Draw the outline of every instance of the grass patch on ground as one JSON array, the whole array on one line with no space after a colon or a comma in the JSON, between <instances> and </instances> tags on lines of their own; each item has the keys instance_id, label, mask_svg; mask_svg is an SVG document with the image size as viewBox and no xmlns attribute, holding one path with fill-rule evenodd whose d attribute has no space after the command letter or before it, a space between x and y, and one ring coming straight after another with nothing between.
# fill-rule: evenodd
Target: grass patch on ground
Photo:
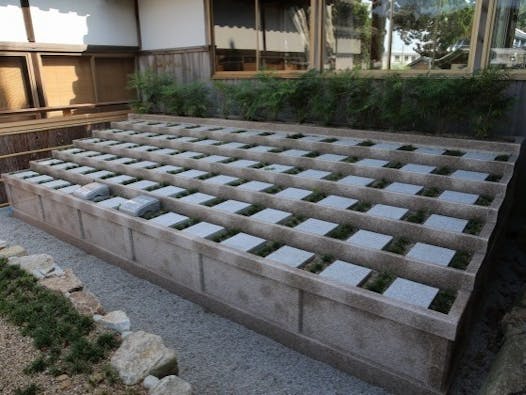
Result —
<instances>
[{"instance_id":1,"label":"grass patch on ground","mask_svg":"<svg viewBox=\"0 0 526 395\"><path fill-rule=\"evenodd\" d=\"M95 326L91 317L80 315L75 309L69 300L60 294L48 290L38 284L36 279L15 266L7 266L7 259L0 259L0 314L7 320L20 328L22 335L32 338L35 347L40 351L40 355L24 369L26 373L41 372L48 371L51 375L90 373L93 365L105 359L110 351L118 347L120 341L116 334L111 333L93 334Z\"/></svg>"}]
</instances>

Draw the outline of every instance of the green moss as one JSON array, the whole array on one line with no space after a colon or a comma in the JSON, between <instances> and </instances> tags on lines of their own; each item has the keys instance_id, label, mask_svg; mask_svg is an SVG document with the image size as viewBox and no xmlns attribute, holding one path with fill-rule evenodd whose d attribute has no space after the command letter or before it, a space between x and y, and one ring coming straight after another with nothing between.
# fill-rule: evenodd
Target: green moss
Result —
<instances>
[{"instance_id":1,"label":"green moss","mask_svg":"<svg viewBox=\"0 0 526 395\"><path fill-rule=\"evenodd\" d=\"M430 188L424 188L419 194L419 195L427 197L435 197L439 196L441 192L439 189L432 187Z\"/></svg>"},{"instance_id":2,"label":"green moss","mask_svg":"<svg viewBox=\"0 0 526 395\"><path fill-rule=\"evenodd\" d=\"M173 228L178 230L182 230L189 227L194 225L200 222L202 222L197 219L194 219L192 218L182 223L176 224L178 225L173 226Z\"/></svg>"},{"instance_id":3,"label":"green moss","mask_svg":"<svg viewBox=\"0 0 526 395\"><path fill-rule=\"evenodd\" d=\"M315 190L314 190L312 194L311 194L302 200L312 202L317 202L325 198L327 195L319 191Z\"/></svg>"},{"instance_id":4,"label":"green moss","mask_svg":"<svg viewBox=\"0 0 526 395\"><path fill-rule=\"evenodd\" d=\"M211 207L224 202L226 200L218 197L217 197L213 199L204 203L203 205L209 207Z\"/></svg>"},{"instance_id":5,"label":"green moss","mask_svg":"<svg viewBox=\"0 0 526 395\"><path fill-rule=\"evenodd\" d=\"M472 254L468 252L462 251L457 251L453 258L452 259L449 265L450 267L461 270L465 270L469 264L472 256Z\"/></svg>"},{"instance_id":6,"label":"green moss","mask_svg":"<svg viewBox=\"0 0 526 395\"><path fill-rule=\"evenodd\" d=\"M338 172L334 173L332 173L325 177L324 180L331 181L335 181L339 180L344 177L344 175Z\"/></svg>"},{"instance_id":7,"label":"green moss","mask_svg":"<svg viewBox=\"0 0 526 395\"><path fill-rule=\"evenodd\" d=\"M267 241L264 246L259 249L256 253L256 255L263 257L267 256L284 245L283 243L272 241Z\"/></svg>"},{"instance_id":8,"label":"green moss","mask_svg":"<svg viewBox=\"0 0 526 395\"><path fill-rule=\"evenodd\" d=\"M350 208L351 210L361 212L365 212L369 210L372 206L372 204L368 202L360 201L351 206Z\"/></svg>"},{"instance_id":9,"label":"green moss","mask_svg":"<svg viewBox=\"0 0 526 395\"><path fill-rule=\"evenodd\" d=\"M398 238L398 237L394 239L383 249L385 250L392 253L401 255L405 255L410 244L411 244L410 241L404 238Z\"/></svg>"},{"instance_id":10,"label":"green moss","mask_svg":"<svg viewBox=\"0 0 526 395\"><path fill-rule=\"evenodd\" d=\"M350 163L354 163L358 161L359 159L358 157L354 156L350 156L346 158L342 161L345 162Z\"/></svg>"},{"instance_id":11,"label":"green moss","mask_svg":"<svg viewBox=\"0 0 526 395\"><path fill-rule=\"evenodd\" d=\"M305 221L305 217L298 215L294 215L282 223L282 225L289 227L294 227Z\"/></svg>"},{"instance_id":12,"label":"green moss","mask_svg":"<svg viewBox=\"0 0 526 395\"><path fill-rule=\"evenodd\" d=\"M472 219L470 220L469 220L463 232L469 234L476 235L480 234L484 224L482 221L476 219Z\"/></svg>"},{"instance_id":13,"label":"green moss","mask_svg":"<svg viewBox=\"0 0 526 395\"><path fill-rule=\"evenodd\" d=\"M295 167L291 169L284 172L286 174L287 174L295 175L303 171L303 169Z\"/></svg>"},{"instance_id":14,"label":"green moss","mask_svg":"<svg viewBox=\"0 0 526 395\"><path fill-rule=\"evenodd\" d=\"M220 242L234 236L241 232L237 229L232 229L225 231L218 234L211 238L211 240L219 243Z\"/></svg>"},{"instance_id":15,"label":"green moss","mask_svg":"<svg viewBox=\"0 0 526 395\"><path fill-rule=\"evenodd\" d=\"M348 224L342 224L344 225L340 225L327 234L326 236L329 237L341 240L345 240L349 238L356 230L352 225Z\"/></svg>"},{"instance_id":16,"label":"green moss","mask_svg":"<svg viewBox=\"0 0 526 395\"><path fill-rule=\"evenodd\" d=\"M250 206L245 210L241 213L241 215L248 216L254 215L256 213L263 210L263 206L262 206L258 204L254 204Z\"/></svg>"},{"instance_id":17,"label":"green moss","mask_svg":"<svg viewBox=\"0 0 526 395\"><path fill-rule=\"evenodd\" d=\"M450 175L452 172L452 170L446 166L442 166L442 167L437 168L431 172L433 173L431 174L442 175Z\"/></svg>"},{"instance_id":18,"label":"green moss","mask_svg":"<svg viewBox=\"0 0 526 395\"><path fill-rule=\"evenodd\" d=\"M456 292L452 290L440 290L437 295L434 299L429 308L432 310L443 313L444 314L448 314L456 298Z\"/></svg>"},{"instance_id":19,"label":"green moss","mask_svg":"<svg viewBox=\"0 0 526 395\"><path fill-rule=\"evenodd\" d=\"M397 277L388 272L380 272L382 273L374 272L369 278L363 285L363 288L367 289L374 292L382 294Z\"/></svg>"},{"instance_id":20,"label":"green moss","mask_svg":"<svg viewBox=\"0 0 526 395\"><path fill-rule=\"evenodd\" d=\"M422 210L415 211L417 212L412 211L408 212L403 218L403 220L414 223L422 224L425 220L427 218L428 214L426 211Z\"/></svg>"}]
</instances>

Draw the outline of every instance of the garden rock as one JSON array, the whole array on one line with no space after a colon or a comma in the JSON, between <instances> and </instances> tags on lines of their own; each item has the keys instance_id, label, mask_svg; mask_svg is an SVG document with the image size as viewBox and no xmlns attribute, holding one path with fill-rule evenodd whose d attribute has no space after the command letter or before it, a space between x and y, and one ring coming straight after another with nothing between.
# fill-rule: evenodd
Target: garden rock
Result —
<instances>
[{"instance_id":1,"label":"garden rock","mask_svg":"<svg viewBox=\"0 0 526 395\"><path fill-rule=\"evenodd\" d=\"M177 374L178 372L177 358L174 350L166 347L163 343L161 337L142 331L138 331L127 336L122 343L111 359L111 364L118 372L120 377L125 384L130 385L135 385L149 375L160 377Z\"/></svg>"},{"instance_id":2,"label":"garden rock","mask_svg":"<svg viewBox=\"0 0 526 395\"><path fill-rule=\"evenodd\" d=\"M0 257L10 258L11 257L23 256L27 255L26 251L23 247L19 245L14 245L16 246L12 246L4 248L0 250Z\"/></svg>"},{"instance_id":3,"label":"garden rock","mask_svg":"<svg viewBox=\"0 0 526 395\"><path fill-rule=\"evenodd\" d=\"M118 310L119 311L114 311L107 314L103 316L99 315L96 315L93 317L95 321L99 323L106 328L112 330L120 332L120 333L125 332L130 330L131 324L129 319L125 312Z\"/></svg>"},{"instance_id":4,"label":"garden rock","mask_svg":"<svg viewBox=\"0 0 526 395\"><path fill-rule=\"evenodd\" d=\"M104 310L100 302L97 297L88 291L84 290L85 291L80 291L71 293L68 297L75 307L79 313L84 315L91 316L95 314L103 314Z\"/></svg>"},{"instance_id":5,"label":"garden rock","mask_svg":"<svg viewBox=\"0 0 526 395\"><path fill-rule=\"evenodd\" d=\"M172 375L163 378L154 388L149 391L149 395L192 395L192 388L190 384L177 376Z\"/></svg>"},{"instance_id":6,"label":"garden rock","mask_svg":"<svg viewBox=\"0 0 526 395\"><path fill-rule=\"evenodd\" d=\"M2 249L8 246L9 243L8 242L4 240L0 240L0 249Z\"/></svg>"},{"instance_id":7,"label":"garden rock","mask_svg":"<svg viewBox=\"0 0 526 395\"><path fill-rule=\"evenodd\" d=\"M40 284L48 289L60 292L64 294L68 292L73 293L71 292L82 290L83 286L82 282L77 278L71 269L64 269L64 276L46 278L39 280Z\"/></svg>"},{"instance_id":8,"label":"garden rock","mask_svg":"<svg viewBox=\"0 0 526 395\"><path fill-rule=\"evenodd\" d=\"M41 278L46 277L47 274L55 270L55 266L53 257L47 254L36 254L38 255L17 256L9 258L8 263L10 265L14 265L18 266L23 270L30 274L36 275L34 277Z\"/></svg>"},{"instance_id":9,"label":"garden rock","mask_svg":"<svg viewBox=\"0 0 526 395\"><path fill-rule=\"evenodd\" d=\"M144 388L149 390L154 388L160 381L157 377L150 375L146 377L143 382L143 386Z\"/></svg>"}]
</instances>

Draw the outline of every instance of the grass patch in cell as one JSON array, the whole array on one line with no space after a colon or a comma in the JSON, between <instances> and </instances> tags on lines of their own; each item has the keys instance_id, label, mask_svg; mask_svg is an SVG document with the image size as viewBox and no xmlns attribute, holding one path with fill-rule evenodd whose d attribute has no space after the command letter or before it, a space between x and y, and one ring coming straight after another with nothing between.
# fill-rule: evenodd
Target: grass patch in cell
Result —
<instances>
[{"instance_id":1,"label":"grass patch in cell","mask_svg":"<svg viewBox=\"0 0 526 395\"><path fill-rule=\"evenodd\" d=\"M450 267L461 270L465 270L466 268L469 264L471 260L472 254L468 252L462 251L457 251L456 253L449 264Z\"/></svg>"},{"instance_id":2,"label":"grass patch in cell","mask_svg":"<svg viewBox=\"0 0 526 395\"><path fill-rule=\"evenodd\" d=\"M439 189L432 187L428 188L425 188L418 194L425 197L431 197L433 198L439 196L441 192Z\"/></svg>"},{"instance_id":3,"label":"grass patch in cell","mask_svg":"<svg viewBox=\"0 0 526 395\"><path fill-rule=\"evenodd\" d=\"M246 216L250 216L255 214L258 212L263 210L263 206L256 204L254 204L250 206L240 214Z\"/></svg>"},{"instance_id":4,"label":"grass patch in cell","mask_svg":"<svg viewBox=\"0 0 526 395\"><path fill-rule=\"evenodd\" d=\"M398 148L398 150L405 151L415 151L417 148L414 146L410 144L408 145L404 145Z\"/></svg>"},{"instance_id":5,"label":"grass patch in cell","mask_svg":"<svg viewBox=\"0 0 526 395\"><path fill-rule=\"evenodd\" d=\"M365 212L369 210L372 206L372 204L368 202L360 201L351 206L350 208L351 210L361 212Z\"/></svg>"},{"instance_id":6,"label":"grass patch in cell","mask_svg":"<svg viewBox=\"0 0 526 395\"><path fill-rule=\"evenodd\" d=\"M274 134L275 133L267 132L261 132L263 133L259 133L258 136L269 136Z\"/></svg>"},{"instance_id":7,"label":"grass patch in cell","mask_svg":"<svg viewBox=\"0 0 526 395\"><path fill-rule=\"evenodd\" d=\"M448 314L456 298L456 292L452 290L440 290L432 302L429 308L432 310L445 314Z\"/></svg>"},{"instance_id":8,"label":"grass patch in cell","mask_svg":"<svg viewBox=\"0 0 526 395\"><path fill-rule=\"evenodd\" d=\"M396 278L396 276L388 272L375 272L371 274L362 287L373 292L382 294L393 282Z\"/></svg>"},{"instance_id":9,"label":"grass patch in cell","mask_svg":"<svg viewBox=\"0 0 526 395\"><path fill-rule=\"evenodd\" d=\"M324 180L331 181L336 181L341 179L345 176L341 173L337 172L336 173L332 173L325 177L324 176Z\"/></svg>"},{"instance_id":10,"label":"grass patch in cell","mask_svg":"<svg viewBox=\"0 0 526 395\"><path fill-rule=\"evenodd\" d=\"M195 225L200 222L201 222L200 220L193 218L191 218L191 219L173 226L171 227L177 230L182 230L191 226Z\"/></svg>"},{"instance_id":11,"label":"grass patch in cell","mask_svg":"<svg viewBox=\"0 0 526 395\"><path fill-rule=\"evenodd\" d=\"M481 195L477 200L475 203L475 205L484 206L490 206L493 200L494 199L486 195Z\"/></svg>"},{"instance_id":12,"label":"grass patch in cell","mask_svg":"<svg viewBox=\"0 0 526 395\"><path fill-rule=\"evenodd\" d=\"M232 229L225 231L211 238L211 240L218 243L236 235L236 234L240 233L240 230L236 229Z\"/></svg>"},{"instance_id":13,"label":"grass patch in cell","mask_svg":"<svg viewBox=\"0 0 526 395\"><path fill-rule=\"evenodd\" d=\"M318 191L319 190L314 190L312 194L303 199L302 200L310 202L318 202L328 196L322 192Z\"/></svg>"},{"instance_id":14,"label":"grass patch in cell","mask_svg":"<svg viewBox=\"0 0 526 395\"><path fill-rule=\"evenodd\" d=\"M358 157L354 156L350 156L343 159L343 162L352 163L354 163L358 161L359 159Z\"/></svg>"},{"instance_id":15,"label":"grass patch in cell","mask_svg":"<svg viewBox=\"0 0 526 395\"><path fill-rule=\"evenodd\" d=\"M265 257L267 256L284 245L284 244L279 242L273 241L267 241L255 254L261 257Z\"/></svg>"},{"instance_id":16,"label":"grass patch in cell","mask_svg":"<svg viewBox=\"0 0 526 395\"><path fill-rule=\"evenodd\" d=\"M397 161L391 161L384 166L382 167L395 169L399 169L404 165L401 162Z\"/></svg>"},{"instance_id":17,"label":"grass patch in cell","mask_svg":"<svg viewBox=\"0 0 526 395\"><path fill-rule=\"evenodd\" d=\"M217 197L204 203L202 205L209 207L211 207L218 204L222 203L226 200L221 198Z\"/></svg>"},{"instance_id":18,"label":"grass patch in cell","mask_svg":"<svg viewBox=\"0 0 526 395\"><path fill-rule=\"evenodd\" d=\"M357 146L362 146L367 147L375 145L376 143L372 142L374 141L369 140L365 140L357 144Z\"/></svg>"},{"instance_id":19,"label":"grass patch in cell","mask_svg":"<svg viewBox=\"0 0 526 395\"><path fill-rule=\"evenodd\" d=\"M477 219L473 219L469 220L463 232L469 234L473 235L477 235L480 234L484 224L483 222Z\"/></svg>"},{"instance_id":20,"label":"grass patch in cell","mask_svg":"<svg viewBox=\"0 0 526 395\"><path fill-rule=\"evenodd\" d=\"M495 174L490 174L485 180L485 181L494 182L499 182L501 179L503 177Z\"/></svg>"},{"instance_id":21,"label":"grass patch in cell","mask_svg":"<svg viewBox=\"0 0 526 395\"><path fill-rule=\"evenodd\" d=\"M452 156L459 157L464 155L465 153L465 152L458 150L452 150L448 149L442 154L448 156Z\"/></svg>"},{"instance_id":22,"label":"grass patch in cell","mask_svg":"<svg viewBox=\"0 0 526 395\"><path fill-rule=\"evenodd\" d=\"M349 238L352 234L356 232L356 228L349 224L344 224L338 226L327 234L326 236L340 240L345 240Z\"/></svg>"},{"instance_id":23,"label":"grass patch in cell","mask_svg":"<svg viewBox=\"0 0 526 395\"><path fill-rule=\"evenodd\" d=\"M497 161L507 162L509 160L510 156L511 155L499 155L495 157L494 160Z\"/></svg>"},{"instance_id":24,"label":"grass patch in cell","mask_svg":"<svg viewBox=\"0 0 526 395\"><path fill-rule=\"evenodd\" d=\"M437 168L432 171L432 174L439 175L449 175L453 172L452 171L449 167L445 166L444 166Z\"/></svg>"},{"instance_id":25,"label":"grass patch in cell","mask_svg":"<svg viewBox=\"0 0 526 395\"><path fill-rule=\"evenodd\" d=\"M408 222L414 223L421 224L426 220L428 216L428 212L424 210L419 210L417 211L411 211L406 214L402 219Z\"/></svg>"},{"instance_id":26,"label":"grass patch in cell","mask_svg":"<svg viewBox=\"0 0 526 395\"><path fill-rule=\"evenodd\" d=\"M322 256L316 255L315 257L300 267L301 268L306 271L311 273L318 274L324 270L334 259L330 256L326 255L327 256Z\"/></svg>"},{"instance_id":27,"label":"grass patch in cell","mask_svg":"<svg viewBox=\"0 0 526 395\"><path fill-rule=\"evenodd\" d=\"M281 224L288 227L294 227L305 221L306 219L305 217L298 215L294 215Z\"/></svg>"},{"instance_id":28,"label":"grass patch in cell","mask_svg":"<svg viewBox=\"0 0 526 395\"><path fill-rule=\"evenodd\" d=\"M318 152L314 151L312 152L307 153L309 154L304 155L304 157L313 158L317 157L321 154Z\"/></svg>"},{"instance_id":29,"label":"grass patch in cell","mask_svg":"<svg viewBox=\"0 0 526 395\"><path fill-rule=\"evenodd\" d=\"M295 167L291 169L284 172L282 173L287 174L295 175L303 171L303 169Z\"/></svg>"},{"instance_id":30,"label":"grass patch in cell","mask_svg":"<svg viewBox=\"0 0 526 395\"><path fill-rule=\"evenodd\" d=\"M283 188L279 186L275 185L263 191L264 192L270 194L275 194L283 190Z\"/></svg>"},{"instance_id":31,"label":"grass patch in cell","mask_svg":"<svg viewBox=\"0 0 526 395\"><path fill-rule=\"evenodd\" d=\"M380 179L382 180L375 180L371 185L370 183L369 187L377 189L383 189L391 183L385 179Z\"/></svg>"},{"instance_id":32,"label":"grass patch in cell","mask_svg":"<svg viewBox=\"0 0 526 395\"><path fill-rule=\"evenodd\" d=\"M386 251L396 254L401 255L405 255L409 246L412 243L407 239L402 237L398 237L394 239L383 249Z\"/></svg>"},{"instance_id":33,"label":"grass patch in cell","mask_svg":"<svg viewBox=\"0 0 526 395\"><path fill-rule=\"evenodd\" d=\"M306 137L301 133L296 133L292 134L287 134L286 138L291 139L298 139L304 137Z\"/></svg>"}]
</instances>

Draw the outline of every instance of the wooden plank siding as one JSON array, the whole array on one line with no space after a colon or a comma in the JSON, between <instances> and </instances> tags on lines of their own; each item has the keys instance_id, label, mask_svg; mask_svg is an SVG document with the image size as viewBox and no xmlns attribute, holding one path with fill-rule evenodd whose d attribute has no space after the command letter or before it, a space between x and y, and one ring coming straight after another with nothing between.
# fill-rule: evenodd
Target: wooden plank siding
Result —
<instances>
[{"instance_id":1,"label":"wooden plank siding","mask_svg":"<svg viewBox=\"0 0 526 395\"><path fill-rule=\"evenodd\" d=\"M141 71L152 70L158 73L165 73L169 74L175 78L177 82L184 83L189 83L195 81L209 81L211 76L211 61L210 52L208 47L196 47L185 49L169 50L146 52L141 53L138 58L139 68Z\"/></svg>"}]
</instances>

